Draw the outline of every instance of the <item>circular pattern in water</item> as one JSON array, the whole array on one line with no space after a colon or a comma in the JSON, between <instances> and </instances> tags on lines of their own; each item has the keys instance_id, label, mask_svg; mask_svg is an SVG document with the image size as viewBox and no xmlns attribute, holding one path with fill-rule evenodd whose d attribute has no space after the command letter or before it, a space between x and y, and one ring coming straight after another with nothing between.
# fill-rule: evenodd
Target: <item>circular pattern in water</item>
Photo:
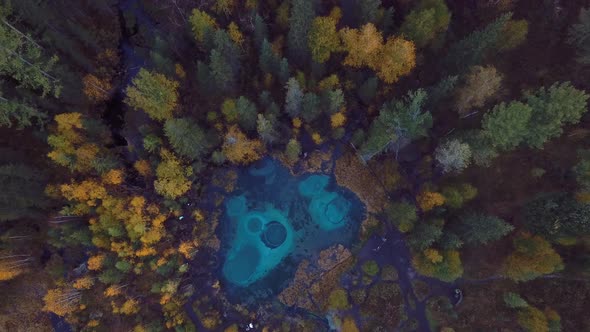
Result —
<instances>
[{"instance_id":1,"label":"circular pattern in water","mask_svg":"<svg viewBox=\"0 0 590 332\"><path fill-rule=\"evenodd\" d=\"M262 229L262 221L260 218L256 217L253 217L249 220L248 221L247 226L249 231L253 233L259 233Z\"/></svg>"},{"instance_id":2,"label":"circular pattern in water","mask_svg":"<svg viewBox=\"0 0 590 332\"><path fill-rule=\"evenodd\" d=\"M262 235L262 240L267 247L271 248L276 248L283 244L286 238L287 234L286 228L282 224L277 221L272 221L268 223Z\"/></svg>"}]
</instances>

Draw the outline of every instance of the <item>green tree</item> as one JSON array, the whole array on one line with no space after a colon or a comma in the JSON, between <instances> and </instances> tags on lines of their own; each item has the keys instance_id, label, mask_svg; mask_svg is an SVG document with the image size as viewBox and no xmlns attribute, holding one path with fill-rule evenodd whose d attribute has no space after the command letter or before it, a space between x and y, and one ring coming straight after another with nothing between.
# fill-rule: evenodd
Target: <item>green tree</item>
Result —
<instances>
[{"instance_id":1,"label":"green tree","mask_svg":"<svg viewBox=\"0 0 590 332\"><path fill-rule=\"evenodd\" d=\"M366 105L371 105L377 93L378 85L378 77L370 77L359 87L357 93L362 102Z\"/></svg>"},{"instance_id":2,"label":"green tree","mask_svg":"<svg viewBox=\"0 0 590 332\"><path fill-rule=\"evenodd\" d=\"M336 52L340 49L340 38L336 28L337 21L333 17L328 16L324 17L317 17L313 20L308 37L308 44L313 60L319 63L323 63L329 60L331 53Z\"/></svg>"},{"instance_id":3,"label":"green tree","mask_svg":"<svg viewBox=\"0 0 590 332\"><path fill-rule=\"evenodd\" d=\"M579 202L569 193L545 193L536 196L529 202L525 205L524 212L526 228L533 232L549 239L554 240L564 237L574 237L590 235L590 204Z\"/></svg>"},{"instance_id":4,"label":"green tree","mask_svg":"<svg viewBox=\"0 0 590 332\"><path fill-rule=\"evenodd\" d=\"M587 103L589 96L582 90L576 89L569 82L555 83L549 89L541 88L533 93L529 92L525 94L526 104L532 108L531 124L524 141L530 146L536 148L541 149L546 141L562 134L562 127L567 124L575 124L579 122L582 116L587 110Z\"/></svg>"},{"instance_id":5,"label":"green tree","mask_svg":"<svg viewBox=\"0 0 590 332\"><path fill-rule=\"evenodd\" d=\"M493 147L502 150L511 150L517 147L525 138L530 127L531 117L533 109L529 106L520 102L512 102L507 105L503 103L496 106L490 111L485 114L482 123L483 135L490 143Z\"/></svg>"},{"instance_id":6,"label":"green tree","mask_svg":"<svg viewBox=\"0 0 590 332\"><path fill-rule=\"evenodd\" d=\"M4 164L0 166L0 186L2 189L0 192L0 221L14 220L26 217L31 217L38 216L43 209L48 207L48 200L44 193L46 176L39 170L23 164Z\"/></svg>"},{"instance_id":7,"label":"green tree","mask_svg":"<svg viewBox=\"0 0 590 332\"><path fill-rule=\"evenodd\" d=\"M506 24L512 18L512 13L506 13L480 30L476 30L463 39L452 45L449 50L445 59L446 67L451 73L459 72L464 68L469 68L472 66L481 64L486 57L492 54L494 50L497 50L496 46L499 42Z\"/></svg>"},{"instance_id":8,"label":"green tree","mask_svg":"<svg viewBox=\"0 0 590 332\"><path fill-rule=\"evenodd\" d=\"M257 123L257 131L259 135L263 142L270 144L274 143L278 138L278 134L275 128L274 119L270 117L268 118L262 114L258 114Z\"/></svg>"},{"instance_id":9,"label":"green tree","mask_svg":"<svg viewBox=\"0 0 590 332\"><path fill-rule=\"evenodd\" d=\"M423 112L422 107L427 97L426 91L420 89L414 92L410 91L404 99L385 103L381 109L379 116L375 119L371 125L368 138L361 148L361 156L367 161L390 146L397 152L401 148L413 140L426 135L428 130L432 125L432 115L428 112Z\"/></svg>"},{"instance_id":10,"label":"green tree","mask_svg":"<svg viewBox=\"0 0 590 332\"><path fill-rule=\"evenodd\" d=\"M590 64L590 8L581 8L580 11L577 22L571 26L568 32L568 43L576 48L577 54L577 62L584 65Z\"/></svg>"},{"instance_id":11,"label":"green tree","mask_svg":"<svg viewBox=\"0 0 590 332\"><path fill-rule=\"evenodd\" d=\"M301 89L298 81L294 78L290 78L287 82L285 87L287 90L285 100L285 110L287 114L293 118L297 117L301 112L303 99L304 95Z\"/></svg>"},{"instance_id":12,"label":"green tree","mask_svg":"<svg viewBox=\"0 0 590 332\"><path fill-rule=\"evenodd\" d=\"M17 81L20 87L41 91L42 96L50 94L57 98L60 94L61 86L56 78L50 74L55 65L58 60L57 56L47 57L43 55L43 49L29 36L19 31L10 24L8 16L13 13L10 5L3 4L0 8L0 20L4 23L0 25L0 75L8 76Z\"/></svg>"},{"instance_id":13,"label":"green tree","mask_svg":"<svg viewBox=\"0 0 590 332\"><path fill-rule=\"evenodd\" d=\"M446 31L450 22L451 14L444 0L421 0L418 4L405 18L400 30L402 34L411 40L419 47L424 47L434 39L437 35Z\"/></svg>"},{"instance_id":14,"label":"green tree","mask_svg":"<svg viewBox=\"0 0 590 332\"><path fill-rule=\"evenodd\" d=\"M304 94L302 102L301 110L301 115L304 120L308 123L313 122L321 113L320 104L320 100L319 96L311 92L309 92Z\"/></svg>"},{"instance_id":15,"label":"green tree","mask_svg":"<svg viewBox=\"0 0 590 332\"><path fill-rule=\"evenodd\" d=\"M408 243L411 248L416 251L422 251L426 249L431 247L436 241L440 239L443 234L443 230L444 220L436 219L434 220L429 220L418 222L408 237Z\"/></svg>"},{"instance_id":16,"label":"green tree","mask_svg":"<svg viewBox=\"0 0 590 332\"><path fill-rule=\"evenodd\" d=\"M3 97L0 92L0 127L6 127L10 128L14 126L19 130L31 126L34 122L39 128L44 125L47 118L47 114L30 105L23 101L9 100Z\"/></svg>"},{"instance_id":17,"label":"green tree","mask_svg":"<svg viewBox=\"0 0 590 332\"><path fill-rule=\"evenodd\" d=\"M258 114L255 104L245 97L241 96L236 100L235 107L237 112L238 118L238 123L243 129L248 131L256 129Z\"/></svg>"},{"instance_id":18,"label":"green tree","mask_svg":"<svg viewBox=\"0 0 590 332\"><path fill-rule=\"evenodd\" d=\"M293 163L297 161L298 161L300 155L302 150L301 144L295 139L290 139L286 146L285 154L288 160Z\"/></svg>"},{"instance_id":19,"label":"green tree","mask_svg":"<svg viewBox=\"0 0 590 332\"><path fill-rule=\"evenodd\" d=\"M172 118L178 99L178 82L167 79L163 74L149 72L143 67L132 81L132 85L126 89L126 93L127 97L124 101L131 107L138 110L142 110L148 114L150 118L159 121L163 121Z\"/></svg>"},{"instance_id":20,"label":"green tree","mask_svg":"<svg viewBox=\"0 0 590 332\"><path fill-rule=\"evenodd\" d=\"M260 47L262 44L263 40L264 40L269 38L268 33L268 28L262 17L257 13L254 17L254 26L253 39L256 47Z\"/></svg>"},{"instance_id":21,"label":"green tree","mask_svg":"<svg viewBox=\"0 0 590 332\"><path fill-rule=\"evenodd\" d=\"M579 162L574 166L573 170L579 187L586 192L590 192L590 150L578 150L578 156Z\"/></svg>"},{"instance_id":22,"label":"green tree","mask_svg":"<svg viewBox=\"0 0 590 332\"><path fill-rule=\"evenodd\" d=\"M499 239L513 231L514 227L498 217L486 215L479 213L471 213L462 216L460 219L459 230L459 234L465 243L472 245L486 244Z\"/></svg>"},{"instance_id":23,"label":"green tree","mask_svg":"<svg viewBox=\"0 0 590 332\"><path fill-rule=\"evenodd\" d=\"M526 300L525 300L518 294L512 292L508 292L504 294L503 298L506 305L511 308L525 308L529 306L529 305Z\"/></svg>"},{"instance_id":24,"label":"green tree","mask_svg":"<svg viewBox=\"0 0 590 332\"><path fill-rule=\"evenodd\" d=\"M406 233L413 229L414 225L418 218L416 208L414 205L406 202L397 202L390 205L386 210L386 214L390 222L397 226L400 231Z\"/></svg>"},{"instance_id":25,"label":"green tree","mask_svg":"<svg viewBox=\"0 0 590 332\"><path fill-rule=\"evenodd\" d=\"M304 63L309 58L309 50L307 45L308 41L309 30L312 24L315 14L313 0L293 0L291 3L291 8L289 20L289 31L287 37L287 46L290 59L300 64Z\"/></svg>"},{"instance_id":26,"label":"green tree","mask_svg":"<svg viewBox=\"0 0 590 332\"><path fill-rule=\"evenodd\" d=\"M175 152L182 156L195 160L199 158L208 151L210 147L204 130L195 123L190 118L179 118L175 119L170 119L165 122L164 128L164 132Z\"/></svg>"},{"instance_id":27,"label":"green tree","mask_svg":"<svg viewBox=\"0 0 590 332\"><path fill-rule=\"evenodd\" d=\"M259 65L262 70L266 73L274 73L277 71L279 64L279 60L275 53L273 52L271 43L264 39L261 44L259 56Z\"/></svg>"}]
</instances>

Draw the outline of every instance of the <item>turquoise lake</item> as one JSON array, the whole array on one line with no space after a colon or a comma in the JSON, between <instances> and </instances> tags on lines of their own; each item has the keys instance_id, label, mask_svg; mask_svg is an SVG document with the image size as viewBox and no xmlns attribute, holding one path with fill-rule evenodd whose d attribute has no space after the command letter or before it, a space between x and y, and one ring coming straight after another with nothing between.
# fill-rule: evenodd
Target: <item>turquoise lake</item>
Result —
<instances>
[{"instance_id":1,"label":"turquoise lake","mask_svg":"<svg viewBox=\"0 0 590 332\"><path fill-rule=\"evenodd\" d=\"M341 244L349 248L358 239L358 230L365 213L365 207L351 191L336 185L333 177L329 174L310 173L297 176L292 175L281 163L273 159L266 158L249 167L238 170L238 178L234 191L225 197L223 207L224 211L218 227L218 234L221 240L221 274L224 286L230 298L248 303L257 299L276 295L290 282L299 263L304 259L314 260L320 251L336 244Z\"/></svg>"}]
</instances>

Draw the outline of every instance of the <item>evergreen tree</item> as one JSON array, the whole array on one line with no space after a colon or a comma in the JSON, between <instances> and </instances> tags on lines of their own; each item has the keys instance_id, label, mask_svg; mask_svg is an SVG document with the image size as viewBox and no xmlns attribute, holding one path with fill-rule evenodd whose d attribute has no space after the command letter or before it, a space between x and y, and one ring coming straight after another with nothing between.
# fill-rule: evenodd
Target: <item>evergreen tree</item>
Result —
<instances>
[{"instance_id":1,"label":"evergreen tree","mask_svg":"<svg viewBox=\"0 0 590 332\"><path fill-rule=\"evenodd\" d=\"M477 213L471 213L460 217L459 234L465 243L472 245L486 244L499 239L511 232L515 228L501 219L496 217Z\"/></svg>"},{"instance_id":2,"label":"evergreen tree","mask_svg":"<svg viewBox=\"0 0 590 332\"><path fill-rule=\"evenodd\" d=\"M526 134L525 139L526 144L535 148L541 149L546 141L562 134L562 127L567 124L575 124L579 122L582 116L587 110L587 103L589 96L582 90L575 89L568 81L563 83L555 83L549 89L541 88L535 92L525 94L526 104L533 109L529 129Z\"/></svg>"},{"instance_id":3,"label":"evergreen tree","mask_svg":"<svg viewBox=\"0 0 590 332\"><path fill-rule=\"evenodd\" d=\"M238 119L238 123L242 129L249 131L256 129L258 114L255 104L253 103L244 96L240 96L236 101L235 106L237 113Z\"/></svg>"},{"instance_id":4,"label":"evergreen tree","mask_svg":"<svg viewBox=\"0 0 590 332\"><path fill-rule=\"evenodd\" d=\"M563 237L573 237L590 235L590 204L579 202L568 193L546 193L538 195L525 205L524 213L525 217L524 221L527 229L535 233L552 240L556 240Z\"/></svg>"},{"instance_id":5,"label":"evergreen tree","mask_svg":"<svg viewBox=\"0 0 590 332\"><path fill-rule=\"evenodd\" d=\"M481 64L486 57L492 54L502 35L502 32L506 24L512 18L512 13L506 13L482 29L473 32L463 39L451 46L445 59L445 63L448 70L452 73L460 72L462 68L469 68L472 66Z\"/></svg>"},{"instance_id":6,"label":"evergreen tree","mask_svg":"<svg viewBox=\"0 0 590 332\"><path fill-rule=\"evenodd\" d=\"M4 221L37 216L44 208L48 207L48 200L44 193L46 176L38 170L23 164L5 164L0 166L0 186L2 189L0 192L0 221Z\"/></svg>"},{"instance_id":7,"label":"evergreen tree","mask_svg":"<svg viewBox=\"0 0 590 332\"><path fill-rule=\"evenodd\" d=\"M577 55L577 62L584 65L590 64L590 8L581 8L578 18L578 22L572 25L569 30L568 35L568 43L576 47Z\"/></svg>"},{"instance_id":8,"label":"evergreen tree","mask_svg":"<svg viewBox=\"0 0 590 332\"><path fill-rule=\"evenodd\" d=\"M293 0L291 3L291 8L289 20L289 31L287 37L287 47L290 60L300 64L304 63L309 57L309 50L307 45L309 30L312 24L315 14L313 0Z\"/></svg>"},{"instance_id":9,"label":"evergreen tree","mask_svg":"<svg viewBox=\"0 0 590 332\"><path fill-rule=\"evenodd\" d=\"M427 131L432 125L432 117L430 113L422 111L422 107L427 97L427 93L421 89L414 92L409 92L406 97L401 100L385 103L381 109L379 116L375 119L371 125L367 141L361 148L361 155L367 161L390 146L397 152L401 148L413 140L427 135Z\"/></svg>"},{"instance_id":10,"label":"evergreen tree","mask_svg":"<svg viewBox=\"0 0 590 332\"><path fill-rule=\"evenodd\" d=\"M278 134L275 128L274 119L265 117L263 114L258 114L257 125L257 131L259 135L263 142L267 144L271 144L275 142L278 138Z\"/></svg>"},{"instance_id":11,"label":"evergreen tree","mask_svg":"<svg viewBox=\"0 0 590 332\"><path fill-rule=\"evenodd\" d=\"M375 77L370 77L359 87L358 91L358 95L362 102L366 105L370 105L374 99L376 95L378 87L378 79Z\"/></svg>"},{"instance_id":12,"label":"evergreen tree","mask_svg":"<svg viewBox=\"0 0 590 332\"><path fill-rule=\"evenodd\" d=\"M268 73L275 73L278 69L279 64L279 60L277 56L273 52L271 43L264 39L261 44L259 58L259 65L263 72Z\"/></svg>"},{"instance_id":13,"label":"evergreen tree","mask_svg":"<svg viewBox=\"0 0 590 332\"><path fill-rule=\"evenodd\" d=\"M0 127L7 127L9 128L14 126L19 130L30 126L34 123L39 127L43 126L48 116L46 113L42 112L26 103L22 101L10 100L4 98L0 93Z\"/></svg>"},{"instance_id":14,"label":"evergreen tree","mask_svg":"<svg viewBox=\"0 0 590 332\"><path fill-rule=\"evenodd\" d=\"M312 122L321 114L320 103L320 98L315 93L309 92L304 94L301 107L301 115L304 120L308 123Z\"/></svg>"},{"instance_id":15,"label":"evergreen tree","mask_svg":"<svg viewBox=\"0 0 590 332\"><path fill-rule=\"evenodd\" d=\"M257 48L261 46L264 40L267 40L269 37L268 32L268 28L264 20L259 14L255 14L254 19L254 28L253 37L254 43Z\"/></svg>"},{"instance_id":16,"label":"evergreen tree","mask_svg":"<svg viewBox=\"0 0 590 332\"><path fill-rule=\"evenodd\" d=\"M287 90L285 100L285 110L287 114L293 118L297 117L301 113L302 107L303 98L304 94L300 87L299 82L295 78L291 78L287 81L286 88Z\"/></svg>"},{"instance_id":17,"label":"evergreen tree","mask_svg":"<svg viewBox=\"0 0 590 332\"><path fill-rule=\"evenodd\" d=\"M165 122L164 128L164 132L175 152L182 156L186 157L193 160L197 159L209 150L209 146L206 137L205 132L198 125L188 118L179 118L175 119L170 119Z\"/></svg>"},{"instance_id":18,"label":"evergreen tree","mask_svg":"<svg viewBox=\"0 0 590 332\"><path fill-rule=\"evenodd\" d=\"M422 251L426 249L431 247L437 240L439 240L443 233L443 228L444 220L429 220L427 221L418 222L413 230L408 237L408 243L413 250L418 251Z\"/></svg>"},{"instance_id":19,"label":"evergreen tree","mask_svg":"<svg viewBox=\"0 0 590 332\"><path fill-rule=\"evenodd\" d=\"M512 102L507 105L502 103L494 107L492 110L485 114L482 123L483 135L491 144L495 148L502 150L511 150L517 147L525 138L530 128L531 115L533 111L531 107L520 102Z\"/></svg>"}]
</instances>

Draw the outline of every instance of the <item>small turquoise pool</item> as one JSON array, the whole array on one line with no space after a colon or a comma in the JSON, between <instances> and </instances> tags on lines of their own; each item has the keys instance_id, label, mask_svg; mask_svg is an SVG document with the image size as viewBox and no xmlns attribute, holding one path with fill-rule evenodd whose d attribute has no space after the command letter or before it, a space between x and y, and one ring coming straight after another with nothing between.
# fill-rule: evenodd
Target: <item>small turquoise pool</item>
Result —
<instances>
[{"instance_id":1,"label":"small turquoise pool","mask_svg":"<svg viewBox=\"0 0 590 332\"><path fill-rule=\"evenodd\" d=\"M224 203L224 212L218 228L219 236L222 242L222 262L221 273L227 289L241 301L278 294L288 283L302 259L312 259L322 250L338 243L350 247L357 238L358 230L366 209L353 193L336 185L334 180L330 175L320 174L304 174L300 176L293 176L280 162L267 158L247 168L239 170L235 190L226 197Z\"/></svg>"}]
</instances>

